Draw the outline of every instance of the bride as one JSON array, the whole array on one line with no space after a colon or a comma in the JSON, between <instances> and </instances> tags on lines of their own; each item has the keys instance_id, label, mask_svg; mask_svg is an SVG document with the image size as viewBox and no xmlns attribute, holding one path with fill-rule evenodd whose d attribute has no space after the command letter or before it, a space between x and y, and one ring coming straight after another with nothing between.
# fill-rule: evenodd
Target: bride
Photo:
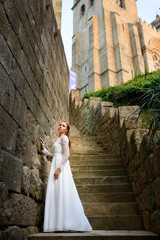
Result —
<instances>
[{"instance_id":1,"label":"bride","mask_svg":"<svg viewBox=\"0 0 160 240\"><path fill-rule=\"evenodd\" d=\"M48 158L52 159L51 169L49 174L47 188L46 192L45 207L43 228L43 232L66 231L92 231L92 228L86 216L75 185L71 171L69 158L70 154L70 149L71 143L69 137L69 133L70 127L68 123L63 120L59 125L58 129L59 133L58 139L54 142L53 147L53 154L51 153L44 147L45 144L41 137L40 140L42 151Z\"/></svg>"}]
</instances>

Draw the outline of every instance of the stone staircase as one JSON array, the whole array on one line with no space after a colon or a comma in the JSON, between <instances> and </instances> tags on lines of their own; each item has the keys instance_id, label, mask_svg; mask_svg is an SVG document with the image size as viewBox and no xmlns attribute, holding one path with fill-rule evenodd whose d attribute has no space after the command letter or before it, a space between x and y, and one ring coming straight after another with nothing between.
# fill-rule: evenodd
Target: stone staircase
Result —
<instances>
[{"instance_id":1,"label":"stone staircase","mask_svg":"<svg viewBox=\"0 0 160 240\"><path fill-rule=\"evenodd\" d=\"M66 240L71 239L78 239L83 238L87 240L93 238L98 240L101 239L115 240L126 239L130 239L134 240L141 239L141 240L146 239L154 240L159 238L156 234L149 232L143 230L143 224L142 217L139 213L135 198L128 180L127 174L119 156L115 154L108 154L104 152L103 148L99 145L89 136L83 135L79 133L75 126L71 126L71 139L72 145L70 158L70 162L73 175L85 213L94 231L88 233L65 232L61 233L41 233L33 235L28 238L31 240L44 239L62 239Z\"/></svg>"}]
</instances>

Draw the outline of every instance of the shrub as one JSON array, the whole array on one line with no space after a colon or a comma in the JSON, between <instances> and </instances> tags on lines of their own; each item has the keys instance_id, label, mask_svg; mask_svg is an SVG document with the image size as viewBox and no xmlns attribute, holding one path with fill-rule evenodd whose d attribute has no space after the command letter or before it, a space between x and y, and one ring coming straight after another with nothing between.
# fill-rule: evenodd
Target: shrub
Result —
<instances>
[{"instance_id":1,"label":"shrub","mask_svg":"<svg viewBox=\"0 0 160 240\"><path fill-rule=\"evenodd\" d=\"M152 73L146 72L144 75L140 74L136 76L131 80L127 82L117 86L105 88L103 88L99 91L87 93L84 96L84 98L88 98L91 96L97 97L101 97L103 101L109 101L113 102L116 107L120 106L133 105L139 105L140 107L140 115L144 117L141 118L146 121L147 118L147 124L149 127L150 140L152 141L157 131L160 127L160 70L157 71L151 72Z\"/></svg>"},{"instance_id":2,"label":"shrub","mask_svg":"<svg viewBox=\"0 0 160 240\"><path fill-rule=\"evenodd\" d=\"M102 88L101 90L84 94L84 98L88 98L91 96L97 97L101 97L103 101L109 101L113 102L115 106L120 106L131 105L140 104L139 102L140 97L144 94L144 90L147 89L153 89L159 86L160 82L160 70L150 73L140 74L136 76L131 80L127 82L117 86L105 88Z\"/></svg>"},{"instance_id":3,"label":"shrub","mask_svg":"<svg viewBox=\"0 0 160 240\"><path fill-rule=\"evenodd\" d=\"M146 119L146 117L148 118L147 125L149 125L149 130L148 134L150 134L150 141L152 142L157 131L160 127L160 84L159 86L152 89L144 89L144 94L139 98L141 98L140 111L139 115L145 112L145 114L142 119Z\"/></svg>"}]
</instances>

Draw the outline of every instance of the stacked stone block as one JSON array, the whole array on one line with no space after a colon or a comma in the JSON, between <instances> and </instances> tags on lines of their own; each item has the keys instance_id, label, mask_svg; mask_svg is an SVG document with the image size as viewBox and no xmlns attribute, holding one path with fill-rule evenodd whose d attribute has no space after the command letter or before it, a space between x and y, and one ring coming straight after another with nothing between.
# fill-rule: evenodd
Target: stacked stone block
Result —
<instances>
[{"instance_id":1,"label":"stacked stone block","mask_svg":"<svg viewBox=\"0 0 160 240\"><path fill-rule=\"evenodd\" d=\"M122 140L121 154L123 161L127 169L132 187L135 194L138 205L140 210L143 214L143 218L144 226L146 230L150 230L156 233L160 233L160 210L159 201L160 197L159 193L160 185L160 173L159 168L160 154L160 135L158 132L151 144L147 129L139 128L137 124L138 121L127 119L124 123L121 129L121 142ZM132 108L131 112L132 114L133 110Z\"/></svg>"},{"instance_id":2,"label":"stacked stone block","mask_svg":"<svg viewBox=\"0 0 160 240\"><path fill-rule=\"evenodd\" d=\"M54 14L51 0L33 1L28 0L20 1L11 1L7 0L0 2L0 81L1 85L0 90L0 131L1 135L0 142L0 223L2 239L27 239L28 234L39 231L42 226L43 220L43 212L45 193L45 189L48 173L50 166L50 161L41 155L39 137L43 138L49 150L57 136L58 132L58 124L63 119L68 120L69 101L68 96L69 92L68 69L67 65L61 37L57 29L57 25Z\"/></svg>"},{"instance_id":3,"label":"stacked stone block","mask_svg":"<svg viewBox=\"0 0 160 240\"><path fill-rule=\"evenodd\" d=\"M113 103L107 102L101 100L101 97L91 97L88 99L84 99L83 101L83 98L78 96L78 90L72 90L70 100L70 122L71 124L75 124L81 132L87 134L91 136L93 136L98 143L102 144L105 150L110 153L114 153L119 154L120 152L119 144L118 139L119 134L118 121L118 109L114 107L113 108Z\"/></svg>"}]
</instances>

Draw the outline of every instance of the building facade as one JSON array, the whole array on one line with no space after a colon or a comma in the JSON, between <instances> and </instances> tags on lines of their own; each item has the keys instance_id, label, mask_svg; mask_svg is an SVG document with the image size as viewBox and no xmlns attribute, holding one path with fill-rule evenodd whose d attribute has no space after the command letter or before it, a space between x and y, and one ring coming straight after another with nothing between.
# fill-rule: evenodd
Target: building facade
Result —
<instances>
[{"instance_id":1,"label":"building facade","mask_svg":"<svg viewBox=\"0 0 160 240\"><path fill-rule=\"evenodd\" d=\"M136 0L74 0L74 4L72 8L73 12L72 64L72 69L77 75L77 89L79 89L79 95L82 96L87 92L96 91L105 87L117 85L127 81L139 73L144 72L146 67L148 71L157 70L160 66L160 32L158 32L150 25L148 25L140 19L138 21L138 15L137 11Z\"/></svg>"},{"instance_id":2,"label":"building facade","mask_svg":"<svg viewBox=\"0 0 160 240\"><path fill-rule=\"evenodd\" d=\"M58 29L61 29L61 20L62 6L62 0L52 0L53 8L54 8L54 12L55 14L58 27Z\"/></svg>"},{"instance_id":3,"label":"building facade","mask_svg":"<svg viewBox=\"0 0 160 240\"><path fill-rule=\"evenodd\" d=\"M160 17L157 13L156 19L150 24L157 29L159 32L160 30Z\"/></svg>"}]
</instances>

